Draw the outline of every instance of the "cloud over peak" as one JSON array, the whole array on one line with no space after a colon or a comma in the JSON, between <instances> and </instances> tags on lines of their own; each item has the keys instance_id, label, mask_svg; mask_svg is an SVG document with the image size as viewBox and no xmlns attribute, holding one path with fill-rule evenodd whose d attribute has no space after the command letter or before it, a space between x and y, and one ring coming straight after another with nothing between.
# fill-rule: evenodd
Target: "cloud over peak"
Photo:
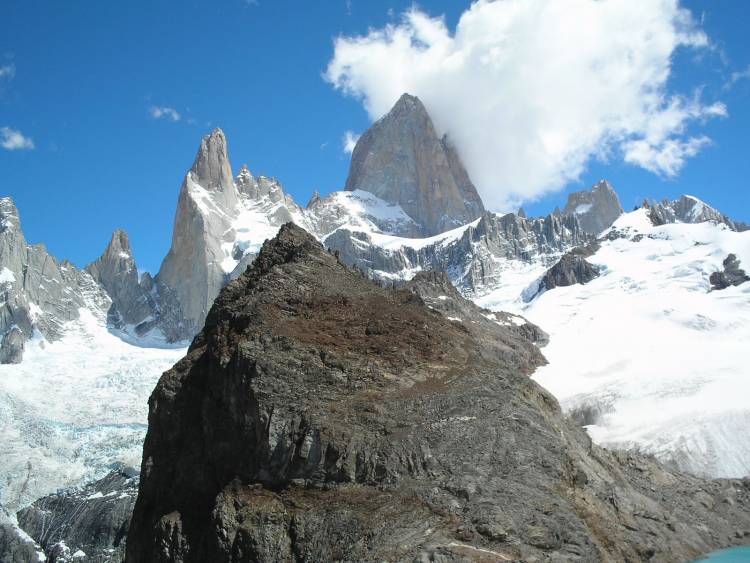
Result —
<instances>
[{"instance_id":1,"label":"cloud over peak","mask_svg":"<svg viewBox=\"0 0 750 563\"><path fill-rule=\"evenodd\" d=\"M422 98L440 133L447 132L458 149L485 202L494 209L512 209L521 201L537 198L578 178L590 160L617 158L664 176L675 176L687 160L711 142L705 135L690 136L688 126L728 114L721 103L705 105L697 96L670 92L667 87L673 53L680 47L699 49L709 46L708 38L695 24L690 12L680 7L678 0L656 0L645 5L631 0L505 0L501 1L477 0L462 15L453 33L444 22L413 7L397 22L360 36L336 38L334 52L325 76L339 91L360 98L373 121L386 113L404 91Z\"/></svg>"}]
</instances>

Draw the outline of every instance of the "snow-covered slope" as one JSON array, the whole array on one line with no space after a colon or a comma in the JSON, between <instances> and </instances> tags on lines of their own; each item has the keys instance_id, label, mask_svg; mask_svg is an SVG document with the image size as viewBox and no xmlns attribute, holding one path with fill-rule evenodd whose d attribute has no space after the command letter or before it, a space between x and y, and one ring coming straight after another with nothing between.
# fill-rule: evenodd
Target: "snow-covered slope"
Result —
<instances>
[{"instance_id":1,"label":"snow-covered slope","mask_svg":"<svg viewBox=\"0 0 750 563\"><path fill-rule=\"evenodd\" d=\"M727 225L715 222L681 223L653 226L645 208L625 215L616 221L589 262L602 268L601 276L591 282L547 291L526 305L514 290L534 278L533 272L519 276L513 292L502 289L481 299L480 305L519 312L551 334L544 352L550 364L540 369L534 377L557 396L563 406L585 423L594 441L610 446L642 449L691 472L714 476L741 476L750 474L750 303L750 282L720 291L710 291L709 274L722 269L722 262L730 252L736 254L744 268L750 267L750 233L732 231Z\"/></svg>"},{"instance_id":2,"label":"snow-covered slope","mask_svg":"<svg viewBox=\"0 0 750 563\"><path fill-rule=\"evenodd\" d=\"M94 316L89 309L81 308L78 319L64 325L61 339L50 343L37 338L27 342L24 361L17 365L0 365L0 492L0 503L10 510L24 505L61 487L80 484L101 476L116 462L140 466L142 441L146 433L147 400L161 373L172 366L185 353L185 349L163 349L132 346L109 332L103 318Z\"/></svg>"}]
</instances>

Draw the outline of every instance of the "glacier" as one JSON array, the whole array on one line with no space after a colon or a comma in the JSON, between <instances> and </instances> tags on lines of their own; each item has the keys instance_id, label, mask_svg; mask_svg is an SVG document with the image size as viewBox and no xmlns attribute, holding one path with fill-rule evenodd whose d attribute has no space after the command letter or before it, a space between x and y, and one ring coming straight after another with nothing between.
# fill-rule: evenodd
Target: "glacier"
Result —
<instances>
[{"instance_id":1,"label":"glacier","mask_svg":"<svg viewBox=\"0 0 750 563\"><path fill-rule=\"evenodd\" d=\"M24 361L16 365L0 365L0 442L4 446L0 458L0 502L6 509L16 509L60 488L78 485L99 478L118 463L139 467L143 440L147 427L148 398L160 375L185 354L185 348L147 347L149 341L140 341L138 345L129 344L110 331L103 320L86 308L81 308L80 318L65 324L61 340L49 342L38 336L27 343Z\"/></svg>"},{"instance_id":2,"label":"glacier","mask_svg":"<svg viewBox=\"0 0 750 563\"><path fill-rule=\"evenodd\" d=\"M608 447L640 450L683 470L710 477L737 477L750 474L750 401L750 367L748 355L750 336L750 283L713 292L708 279L711 273L722 269L722 260L733 252L744 266L750 265L750 232L737 232L718 222L652 224L645 208L621 216L603 236L600 250L587 260L601 269L601 275L587 284L556 288L526 304L506 286L477 299L481 306L520 313L549 333L550 341L544 352L550 364L539 369L533 377L556 396L564 408L583 422L594 441ZM533 282L533 271L517 277L516 287Z\"/></svg>"}]
</instances>

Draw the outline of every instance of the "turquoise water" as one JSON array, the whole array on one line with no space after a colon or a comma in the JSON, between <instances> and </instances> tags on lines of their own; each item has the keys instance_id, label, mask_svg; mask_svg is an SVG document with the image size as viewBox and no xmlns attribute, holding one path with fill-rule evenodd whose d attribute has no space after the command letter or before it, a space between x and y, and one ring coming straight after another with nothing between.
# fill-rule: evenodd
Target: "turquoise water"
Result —
<instances>
[{"instance_id":1,"label":"turquoise water","mask_svg":"<svg viewBox=\"0 0 750 563\"><path fill-rule=\"evenodd\" d=\"M750 547L739 547L716 552L707 556L705 559L701 559L700 562L719 563L750 563Z\"/></svg>"}]
</instances>

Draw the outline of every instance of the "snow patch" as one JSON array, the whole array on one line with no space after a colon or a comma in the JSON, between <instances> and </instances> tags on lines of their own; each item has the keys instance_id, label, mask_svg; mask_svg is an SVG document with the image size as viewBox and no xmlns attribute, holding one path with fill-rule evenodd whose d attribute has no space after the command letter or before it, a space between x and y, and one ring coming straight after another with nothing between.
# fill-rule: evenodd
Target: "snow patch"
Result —
<instances>
[{"instance_id":1,"label":"snow patch","mask_svg":"<svg viewBox=\"0 0 750 563\"><path fill-rule=\"evenodd\" d=\"M3 267L0 271L0 283L11 284L15 282L15 276L13 272L9 269L7 267Z\"/></svg>"}]
</instances>

